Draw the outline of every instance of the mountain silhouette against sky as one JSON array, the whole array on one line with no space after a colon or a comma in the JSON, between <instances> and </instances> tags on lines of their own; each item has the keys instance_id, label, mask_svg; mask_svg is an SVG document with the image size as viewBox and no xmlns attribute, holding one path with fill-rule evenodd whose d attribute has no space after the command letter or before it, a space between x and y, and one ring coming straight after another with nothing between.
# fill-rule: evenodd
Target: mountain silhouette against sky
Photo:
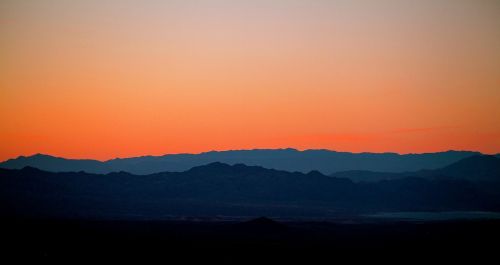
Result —
<instances>
[{"instance_id":1,"label":"mountain silhouette against sky","mask_svg":"<svg viewBox=\"0 0 500 265\"><path fill-rule=\"evenodd\" d=\"M149 156L109 160L104 162L86 159L66 159L40 154L27 157L23 156L0 163L0 168L20 169L26 166L31 166L44 170L56 172L73 171L81 171L104 174L112 172L124 171L135 174L149 174L167 171L181 172L197 166L204 165L215 162L220 162L230 164L238 164L253 165L292 172L296 171L306 173L312 170L317 170L324 174L330 174L343 171L356 170L384 172L402 172L441 168L464 158L474 156L481 153L468 151L451 151L434 153L412 154L382 153L359 153L339 152L327 150L310 150L300 151L293 149L256 149L254 150L222 151L215 151L197 154L175 154L160 156Z\"/></svg>"},{"instance_id":2,"label":"mountain silhouette against sky","mask_svg":"<svg viewBox=\"0 0 500 265\"><path fill-rule=\"evenodd\" d=\"M290 172L240 164L232 165L217 162L195 167L183 172L164 172L146 175L136 175L125 172L117 172L106 174L93 174L82 172L67 172L55 173L28 167L21 169L0 169L0 214L10 216L64 217L115 218L164 218L168 216L211 216L218 215L255 216L332 216L345 213L367 213L385 211L500 211L500 177L498 173L500 159L492 156L473 156L440 169L419 171L403 174L399 178L382 180L374 182L354 182L347 178L333 177L314 171L308 173Z\"/></svg>"}]
</instances>

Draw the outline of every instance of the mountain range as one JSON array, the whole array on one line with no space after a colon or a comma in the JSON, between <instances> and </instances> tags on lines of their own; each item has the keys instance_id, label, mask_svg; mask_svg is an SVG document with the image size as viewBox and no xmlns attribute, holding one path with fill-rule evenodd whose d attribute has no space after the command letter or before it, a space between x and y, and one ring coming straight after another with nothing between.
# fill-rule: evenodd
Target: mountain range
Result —
<instances>
[{"instance_id":1,"label":"mountain range","mask_svg":"<svg viewBox=\"0 0 500 265\"><path fill-rule=\"evenodd\" d=\"M75 171L73 172L83 171L91 173L105 174L115 172L124 171L135 174L150 174L167 171L178 172L189 170L190 168L216 162L231 164L243 164L253 166L260 166L272 169L306 173L312 170L317 170L325 174L331 174L344 171L356 170L382 172L406 172L426 169L430 170L444 167L467 157L478 155L481 153L468 151L451 151L434 153L412 154L382 153L357 153L339 152L327 150L310 150L300 151L293 149L257 149L253 150L221 151L215 151L197 154L172 154L160 156L147 156L103 161L84 159L67 159L41 154L26 157L22 156L5 161L0 163L0 168L19 169L28 166L34 167L44 170L56 172Z\"/></svg>"},{"instance_id":2,"label":"mountain range","mask_svg":"<svg viewBox=\"0 0 500 265\"><path fill-rule=\"evenodd\" d=\"M230 165L218 162L192 168L182 172L166 172L144 175L137 175L125 172L117 172L105 174L95 174L83 172L50 172L30 167L19 169L0 169L0 214L6 216L19 216L126 219L133 218L160 219L170 216L249 216L312 216L316 217L394 211L500 211L500 158L480 155L463 159L439 169L403 173L397 178L390 178L369 182L354 182L347 177L328 176L316 171L306 173L285 171L241 164Z\"/></svg>"},{"instance_id":3,"label":"mountain range","mask_svg":"<svg viewBox=\"0 0 500 265\"><path fill-rule=\"evenodd\" d=\"M380 172L360 170L343 171L331 174L332 177L347 178L355 182L375 182L383 180L398 179L409 177L434 178L450 178L448 177L467 180L475 182L482 181L493 181L500 180L500 160L497 156L487 155L477 155L469 157L463 159L442 168L431 170L422 170L411 172L402 172L398 173L394 172Z\"/></svg>"}]
</instances>

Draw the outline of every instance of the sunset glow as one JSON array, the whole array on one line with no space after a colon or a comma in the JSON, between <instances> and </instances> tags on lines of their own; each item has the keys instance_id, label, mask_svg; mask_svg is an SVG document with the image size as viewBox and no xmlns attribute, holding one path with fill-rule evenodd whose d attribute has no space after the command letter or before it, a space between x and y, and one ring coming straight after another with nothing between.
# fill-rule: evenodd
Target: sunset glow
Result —
<instances>
[{"instance_id":1,"label":"sunset glow","mask_svg":"<svg viewBox=\"0 0 500 265\"><path fill-rule=\"evenodd\" d=\"M173 153L195 153L212 150L267 148L329 149L341 151L418 153L451 150L469 150L493 153L500 153L500 4L496 1L477 0L371 1L306 1L292 0L222 1L97 0L79 1L49 0L28 1L0 0L0 160L37 153L45 153L64 157L104 159Z\"/></svg>"}]
</instances>

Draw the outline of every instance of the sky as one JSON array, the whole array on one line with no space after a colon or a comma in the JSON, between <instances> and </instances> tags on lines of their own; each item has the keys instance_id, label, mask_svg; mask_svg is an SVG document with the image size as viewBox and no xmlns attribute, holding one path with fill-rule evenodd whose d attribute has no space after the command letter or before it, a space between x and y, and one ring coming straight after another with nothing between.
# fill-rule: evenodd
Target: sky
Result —
<instances>
[{"instance_id":1,"label":"sky","mask_svg":"<svg viewBox=\"0 0 500 265\"><path fill-rule=\"evenodd\" d=\"M0 160L37 153L43 153L72 158L91 158L103 160L111 158L174 153L196 153L205 151L263 148L330 149L340 151L418 153L451 150L472 150L487 153L500 153L500 1L488 0L378 0L247 0L163 0L22 0L0 0Z\"/></svg>"}]
</instances>

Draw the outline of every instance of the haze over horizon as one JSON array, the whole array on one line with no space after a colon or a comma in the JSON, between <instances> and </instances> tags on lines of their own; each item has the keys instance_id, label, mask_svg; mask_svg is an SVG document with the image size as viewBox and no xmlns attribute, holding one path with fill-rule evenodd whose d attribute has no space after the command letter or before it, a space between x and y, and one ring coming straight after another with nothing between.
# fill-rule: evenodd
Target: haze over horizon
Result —
<instances>
[{"instance_id":1,"label":"haze over horizon","mask_svg":"<svg viewBox=\"0 0 500 265\"><path fill-rule=\"evenodd\" d=\"M438 0L402 1L337 0L327 1L286 0L252 1L205 0L137 1L132 0L76 1L52 0L24 1L0 0L0 160L39 153L70 158L89 158L103 160L115 158L225 150L265 148L327 149L350 152L369 152L424 153L452 150L471 150L489 154L500 153L500 10L500 4L495 1Z\"/></svg>"}]
</instances>

